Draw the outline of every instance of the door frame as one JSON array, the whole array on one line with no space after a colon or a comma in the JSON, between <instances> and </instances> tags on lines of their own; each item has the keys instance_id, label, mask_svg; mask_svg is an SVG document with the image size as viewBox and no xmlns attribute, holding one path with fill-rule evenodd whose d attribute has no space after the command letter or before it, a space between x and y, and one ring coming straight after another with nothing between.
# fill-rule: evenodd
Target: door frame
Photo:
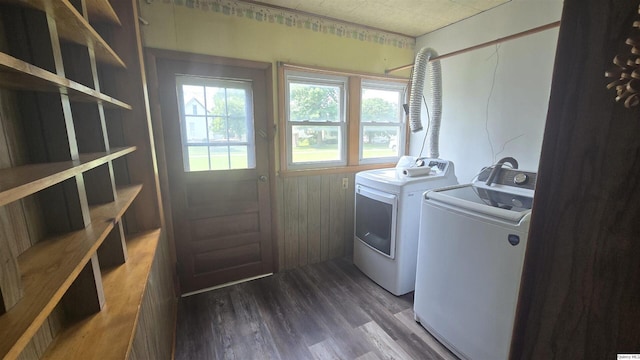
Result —
<instances>
[{"instance_id":1,"label":"door frame","mask_svg":"<svg viewBox=\"0 0 640 360\"><path fill-rule=\"evenodd\" d=\"M190 62L204 63L214 65L234 66L261 70L264 74L266 83L267 127L267 133L269 153L269 193L271 216L271 234L273 265L274 272L279 272L278 249L278 227L276 185L276 159L275 138L276 126L274 120L274 76L272 63L184 52L152 48L145 48L145 55L147 74L147 87L152 124L153 135L152 140L155 146L158 167L157 171L159 176L166 228L166 235L168 239L170 259L175 266L172 270L175 290L177 296L181 294L179 278L177 272L177 250L174 235L173 215L169 183L169 177L164 140L163 118L159 101L159 83L157 71L157 62L163 60L176 60Z\"/></svg>"}]
</instances>

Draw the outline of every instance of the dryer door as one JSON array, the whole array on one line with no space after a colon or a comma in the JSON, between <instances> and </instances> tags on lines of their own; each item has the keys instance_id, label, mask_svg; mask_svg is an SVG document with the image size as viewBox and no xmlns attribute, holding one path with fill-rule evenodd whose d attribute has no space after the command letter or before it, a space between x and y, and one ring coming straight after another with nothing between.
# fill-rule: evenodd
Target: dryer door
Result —
<instances>
[{"instance_id":1,"label":"dryer door","mask_svg":"<svg viewBox=\"0 0 640 360\"><path fill-rule=\"evenodd\" d=\"M397 195L376 190L358 184L356 188L355 211L355 235L357 239L383 255L393 259L395 256L395 243L397 208Z\"/></svg>"}]
</instances>

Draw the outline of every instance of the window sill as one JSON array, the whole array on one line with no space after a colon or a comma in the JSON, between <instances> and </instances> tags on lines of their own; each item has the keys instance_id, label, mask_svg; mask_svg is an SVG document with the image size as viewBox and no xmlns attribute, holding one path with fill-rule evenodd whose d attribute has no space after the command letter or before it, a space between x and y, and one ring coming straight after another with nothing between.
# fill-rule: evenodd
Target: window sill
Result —
<instances>
[{"instance_id":1,"label":"window sill","mask_svg":"<svg viewBox=\"0 0 640 360\"><path fill-rule=\"evenodd\" d=\"M390 168L395 166L395 163L380 163L378 164L368 164L348 166L339 167L323 168L300 169L292 170L280 170L278 175L283 178L292 177L304 176L325 175L332 174L355 173L365 170L377 169L382 168Z\"/></svg>"}]
</instances>

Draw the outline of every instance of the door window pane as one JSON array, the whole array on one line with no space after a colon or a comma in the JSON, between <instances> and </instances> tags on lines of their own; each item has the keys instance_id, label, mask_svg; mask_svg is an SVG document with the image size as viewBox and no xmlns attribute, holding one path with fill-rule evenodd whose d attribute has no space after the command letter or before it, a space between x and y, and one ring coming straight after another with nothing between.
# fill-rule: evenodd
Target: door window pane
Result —
<instances>
[{"instance_id":1,"label":"door window pane","mask_svg":"<svg viewBox=\"0 0 640 360\"><path fill-rule=\"evenodd\" d=\"M198 171L209 170L209 158L208 151L207 147L201 146L190 146L187 148L188 154L188 163L190 167L189 171Z\"/></svg>"},{"instance_id":2,"label":"door window pane","mask_svg":"<svg viewBox=\"0 0 640 360\"><path fill-rule=\"evenodd\" d=\"M190 85L182 85L183 103L185 115L205 115L204 106L205 103L204 86Z\"/></svg>"},{"instance_id":3,"label":"door window pane","mask_svg":"<svg viewBox=\"0 0 640 360\"><path fill-rule=\"evenodd\" d=\"M229 162L229 151L228 146L209 146L210 164L210 170L223 170L230 169Z\"/></svg>"},{"instance_id":4,"label":"door window pane","mask_svg":"<svg viewBox=\"0 0 640 360\"><path fill-rule=\"evenodd\" d=\"M213 117L208 117L209 125L209 140L212 142L227 142L228 140L227 125L227 121L226 117L222 116L215 116Z\"/></svg>"},{"instance_id":5,"label":"door window pane","mask_svg":"<svg viewBox=\"0 0 640 360\"><path fill-rule=\"evenodd\" d=\"M186 139L187 143L201 143L207 141L207 124L206 117L190 116L185 116L186 126Z\"/></svg>"},{"instance_id":6,"label":"door window pane","mask_svg":"<svg viewBox=\"0 0 640 360\"><path fill-rule=\"evenodd\" d=\"M221 170L255 168L255 140L253 128L253 115L251 81L237 81L187 76L178 76L176 80L178 85L178 92L182 99L180 109L185 171Z\"/></svg>"},{"instance_id":7,"label":"door window pane","mask_svg":"<svg viewBox=\"0 0 640 360\"><path fill-rule=\"evenodd\" d=\"M242 169L248 167L248 150L247 146L229 146L230 162L230 169Z\"/></svg>"}]
</instances>

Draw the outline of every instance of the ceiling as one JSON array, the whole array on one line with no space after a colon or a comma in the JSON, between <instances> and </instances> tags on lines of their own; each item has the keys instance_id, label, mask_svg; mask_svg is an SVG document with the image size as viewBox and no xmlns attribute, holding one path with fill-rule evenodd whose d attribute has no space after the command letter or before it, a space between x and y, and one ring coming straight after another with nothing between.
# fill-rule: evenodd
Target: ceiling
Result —
<instances>
[{"instance_id":1,"label":"ceiling","mask_svg":"<svg viewBox=\"0 0 640 360\"><path fill-rule=\"evenodd\" d=\"M412 37L417 37L510 1L509 0L356 0L264 0L260 1L246 1L258 4L297 11L347 22Z\"/></svg>"}]
</instances>

